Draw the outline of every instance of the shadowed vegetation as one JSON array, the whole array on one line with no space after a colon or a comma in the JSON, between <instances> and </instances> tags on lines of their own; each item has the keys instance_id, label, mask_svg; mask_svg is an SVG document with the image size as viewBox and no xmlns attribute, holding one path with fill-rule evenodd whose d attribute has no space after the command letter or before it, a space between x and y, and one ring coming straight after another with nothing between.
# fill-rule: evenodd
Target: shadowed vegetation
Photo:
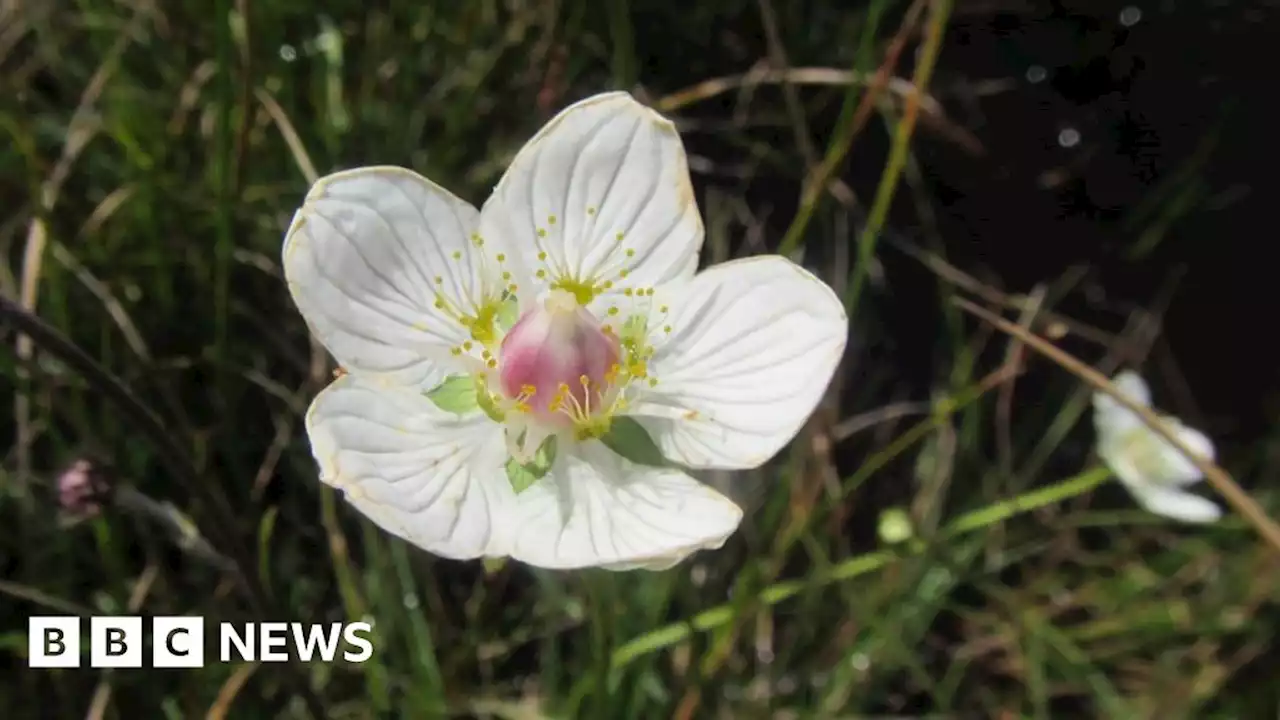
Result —
<instances>
[{"instance_id":1,"label":"shadowed vegetation","mask_svg":"<svg viewBox=\"0 0 1280 720\"><path fill-rule=\"evenodd\" d=\"M1257 150L1274 132L1243 73L1268 61L1237 59L1241 44L1263 54L1276 9L1237 2L1146 13L1130 28L1115 8L1073 14L1045 3L583 0L111 2L107 0L0 0L0 293L5 297L0 401L0 695L6 718L138 717L331 718L815 718L884 715L952 717L1265 718L1276 714L1277 555L1237 513L1206 527L1183 527L1141 511L1093 456L1088 384L952 303L966 297L1051 340L1105 374L1140 365L1163 407L1220 441L1219 463L1275 516L1276 359L1246 329L1268 302L1265 279L1236 242L1270 217ZM285 228L312 179L337 169L382 163L409 166L478 206L522 142L569 102L608 89L628 90L678 123L707 229L703 264L768 252L785 252L835 287L851 313L850 349L825 402L789 449L758 471L706 476L748 510L729 544L660 573L546 572L515 564L441 561L374 528L317 481L301 415L335 370L288 298L278 259ZM370 662L217 664L197 670L28 670L26 618L37 614L201 615L215 621L375 622ZM87 457L114 489L103 514L72 524L59 514L56 476ZM904 508L914 531L900 544L877 537L882 512Z\"/></svg>"}]
</instances>

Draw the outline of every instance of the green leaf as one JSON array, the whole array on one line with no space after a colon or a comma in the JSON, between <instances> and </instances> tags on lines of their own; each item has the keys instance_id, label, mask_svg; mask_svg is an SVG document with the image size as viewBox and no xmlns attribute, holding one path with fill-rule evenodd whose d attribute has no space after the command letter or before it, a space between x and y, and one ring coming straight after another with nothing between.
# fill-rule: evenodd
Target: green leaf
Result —
<instances>
[{"instance_id":1,"label":"green leaf","mask_svg":"<svg viewBox=\"0 0 1280 720\"><path fill-rule=\"evenodd\" d=\"M608 432L599 439L617 454L634 463L654 467L677 467L673 463L665 458L649 434L638 421L624 416L613 419Z\"/></svg>"},{"instance_id":2,"label":"green leaf","mask_svg":"<svg viewBox=\"0 0 1280 720\"><path fill-rule=\"evenodd\" d=\"M534 457L529 463L521 464L513 458L509 458L506 467L506 473L513 490L518 495L548 473L556 457L556 438L553 434L545 440L539 448Z\"/></svg>"},{"instance_id":3,"label":"green leaf","mask_svg":"<svg viewBox=\"0 0 1280 720\"><path fill-rule=\"evenodd\" d=\"M433 389L424 394L440 409L456 414L461 415L478 408L477 391L475 382L471 376L463 374L457 374L449 377Z\"/></svg>"},{"instance_id":4,"label":"green leaf","mask_svg":"<svg viewBox=\"0 0 1280 720\"><path fill-rule=\"evenodd\" d=\"M497 313L497 321L499 326L504 332L510 330L519 319L519 307L517 297L513 294L508 293Z\"/></svg>"}]
</instances>

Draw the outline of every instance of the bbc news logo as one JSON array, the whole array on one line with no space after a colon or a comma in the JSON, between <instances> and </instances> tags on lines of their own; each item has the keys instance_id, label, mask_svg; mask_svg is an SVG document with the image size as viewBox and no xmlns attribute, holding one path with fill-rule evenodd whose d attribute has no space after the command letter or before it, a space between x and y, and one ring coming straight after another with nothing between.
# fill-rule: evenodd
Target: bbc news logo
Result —
<instances>
[{"instance_id":1,"label":"bbc news logo","mask_svg":"<svg viewBox=\"0 0 1280 720\"><path fill-rule=\"evenodd\" d=\"M335 661L342 645L341 659L353 663L366 662L372 655L371 624L366 622L317 624L273 622L236 624L223 622L217 624L217 660L223 663L235 661L285 662L290 660L290 644L296 658L302 662ZM95 668L143 668L145 638L143 617L133 616L99 616L90 618L88 638L81 637L82 621L79 616L38 616L28 618L28 666L35 668L77 668L82 664L82 638L89 648L89 666ZM150 666L157 668L200 668L206 663L205 620L199 616L155 616L150 621Z\"/></svg>"}]
</instances>

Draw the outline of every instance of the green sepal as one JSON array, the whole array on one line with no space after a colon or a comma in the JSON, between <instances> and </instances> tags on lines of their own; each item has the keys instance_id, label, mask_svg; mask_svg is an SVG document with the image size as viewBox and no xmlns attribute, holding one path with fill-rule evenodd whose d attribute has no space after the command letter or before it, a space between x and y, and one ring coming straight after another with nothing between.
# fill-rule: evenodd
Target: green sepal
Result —
<instances>
[{"instance_id":1,"label":"green sepal","mask_svg":"<svg viewBox=\"0 0 1280 720\"><path fill-rule=\"evenodd\" d=\"M448 377L433 389L424 393L435 405L444 411L459 415L465 414L474 410L478 407L478 389L474 380L471 376L463 374L457 374Z\"/></svg>"},{"instance_id":2,"label":"green sepal","mask_svg":"<svg viewBox=\"0 0 1280 720\"><path fill-rule=\"evenodd\" d=\"M506 473L513 490L517 494L521 493L547 474L555 461L557 446L556 436L552 435L545 439L530 462L522 464L517 462L515 458L510 458L506 464Z\"/></svg>"},{"instance_id":3,"label":"green sepal","mask_svg":"<svg viewBox=\"0 0 1280 720\"><path fill-rule=\"evenodd\" d=\"M671 468L679 467L666 458L643 426L633 418L623 416L613 418L608 431L600 437L601 442L617 454L631 462L645 466Z\"/></svg>"}]
</instances>

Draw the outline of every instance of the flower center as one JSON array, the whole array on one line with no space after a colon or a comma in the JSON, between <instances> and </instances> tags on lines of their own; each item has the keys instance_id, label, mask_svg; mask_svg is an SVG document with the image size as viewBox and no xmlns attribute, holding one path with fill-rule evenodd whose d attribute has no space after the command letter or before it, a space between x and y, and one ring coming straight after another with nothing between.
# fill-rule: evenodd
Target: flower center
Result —
<instances>
[{"instance_id":1,"label":"flower center","mask_svg":"<svg viewBox=\"0 0 1280 720\"><path fill-rule=\"evenodd\" d=\"M478 283L469 287L440 275L433 278L434 309L467 332L450 351L466 372L449 378L427 393L437 405L454 413L477 407L503 428L512 459L522 464L531 461L545 443L556 438L577 441L604 438L612 429L613 419L633 402L632 383L659 384L648 368L654 352L651 333L670 335L673 327L666 323L669 308L653 304L654 288L615 285L613 278L625 281L638 253L624 245L624 234L619 231L600 266L588 274L570 272L564 258L552 258L540 242L532 284L547 293L542 301L517 318L519 288L502 252L490 255L480 234L473 234L469 251L453 250L452 261L477 271ZM602 294L611 291L618 296L597 318L586 308ZM547 226L556 227L555 216L548 216ZM547 238L546 228L539 228L539 238Z\"/></svg>"},{"instance_id":2,"label":"flower center","mask_svg":"<svg viewBox=\"0 0 1280 720\"><path fill-rule=\"evenodd\" d=\"M620 400L617 383L620 366L621 346L615 334L604 329L599 321L569 291L556 289L538 306L525 313L504 337L498 355L500 387L507 397L515 401L516 408L541 423L560 428L575 427L581 434L592 435L598 419L607 421Z\"/></svg>"}]
</instances>

